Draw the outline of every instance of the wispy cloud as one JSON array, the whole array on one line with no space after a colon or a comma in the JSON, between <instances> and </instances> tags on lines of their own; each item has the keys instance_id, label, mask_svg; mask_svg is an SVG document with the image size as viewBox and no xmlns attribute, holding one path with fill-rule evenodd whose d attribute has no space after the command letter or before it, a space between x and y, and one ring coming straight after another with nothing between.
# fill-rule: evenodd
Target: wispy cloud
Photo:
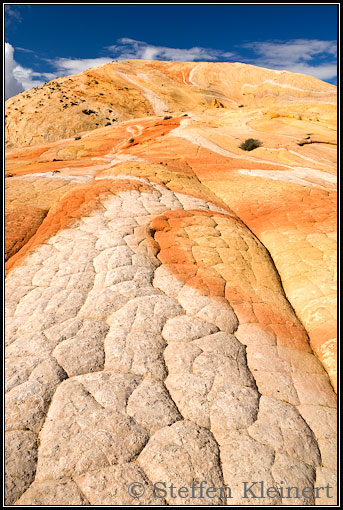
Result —
<instances>
[{"instance_id":1,"label":"wispy cloud","mask_svg":"<svg viewBox=\"0 0 343 510\"><path fill-rule=\"evenodd\" d=\"M336 57L337 53L337 41L326 41L310 39L297 39L286 41L280 41L250 42L237 47L238 51L229 52L211 48L195 47L188 49L183 49L152 45L146 42L127 38L120 38L116 44L106 48L116 60L136 59L182 61L237 61L277 70L285 70L297 73L307 74L323 80L329 80L335 78L337 73ZM252 56L242 56L242 49L251 51Z\"/></svg>"},{"instance_id":2,"label":"wispy cloud","mask_svg":"<svg viewBox=\"0 0 343 510\"><path fill-rule=\"evenodd\" d=\"M217 50L195 47L188 49L171 48L162 46L155 46L148 43L127 38L122 38L117 41L118 44L104 48L111 57L104 57L85 59L65 58L61 57L47 60L58 76L62 76L70 74L76 74L91 68L112 62L114 60L143 59L148 60L190 61L201 61L226 59L233 56L233 53L225 52Z\"/></svg>"},{"instance_id":3,"label":"wispy cloud","mask_svg":"<svg viewBox=\"0 0 343 510\"><path fill-rule=\"evenodd\" d=\"M14 23L19 23L22 21L22 17L19 11L12 6L10 5L5 5L5 25L8 26Z\"/></svg>"},{"instance_id":4,"label":"wispy cloud","mask_svg":"<svg viewBox=\"0 0 343 510\"><path fill-rule=\"evenodd\" d=\"M240 46L240 47L252 50L255 56L243 59L246 62L259 66L279 70L287 70L293 72L307 74L325 80L335 78L337 71L336 59L337 53L337 45L336 41L325 41L309 39L295 39L288 41L280 41L250 42Z\"/></svg>"},{"instance_id":5,"label":"wispy cloud","mask_svg":"<svg viewBox=\"0 0 343 510\"><path fill-rule=\"evenodd\" d=\"M49 59L48 61L52 67L55 71L55 76L63 76L73 74L77 74L82 72L90 68L102 65L111 62L113 58L104 57L102 58L80 59L67 58L63 58Z\"/></svg>"},{"instance_id":6,"label":"wispy cloud","mask_svg":"<svg viewBox=\"0 0 343 510\"><path fill-rule=\"evenodd\" d=\"M29 49L24 48L16 46L15 48L16 52L18 50L23 52L28 53L34 54L34 51Z\"/></svg>"},{"instance_id":7,"label":"wispy cloud","mask_svg":"<svg viewBox=\"0 0 343 510\"><path fill-rule=\"evenodd\" d=\"M234 53L215 49L199 47L196 46L189 49L172 48L163 46L156 46L143 41L140 41L128 38L122 38L117 40L118 44L110 46L106 48L113 56L117 60L137 59L152 60L161 60L185 62L186 61L212 61L225 60L234 57Z\"/></svg>"}]
</instances>

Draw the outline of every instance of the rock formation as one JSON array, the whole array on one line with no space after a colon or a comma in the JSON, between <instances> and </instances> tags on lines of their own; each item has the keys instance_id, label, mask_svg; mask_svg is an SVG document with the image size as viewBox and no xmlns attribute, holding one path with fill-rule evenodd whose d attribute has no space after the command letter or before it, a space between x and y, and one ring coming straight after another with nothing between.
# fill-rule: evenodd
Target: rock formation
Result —
<instances>
[{"instance_id":1,"label":"rock formation","mask_svg":"<svg viewBox=\"0 0 343 510\"><path fill-rule=\"evenodd\" d=\"M269 70L241 64L134 61L111 63L74 76L56 79L39 88L22 93L6 101L6 268L7 272L6 405L6 501L16 505L244 504L289 505L336 504L336 295L335 291L336 245L336 88L309 76ZM154 493L154 484L165 482L166 486L189 487L196 481L206 481L209 487L231 487L232 493L173 495L169 491ZM273 496L256 499L253 490L244 495L244 483L260 482L275 488ZM259 139L261 146L249 152L238 147L248 138ZM281 490L282 486L301 489L294 501ZM128 489L136 483L141 495Z\"/></svg>"}]
</instances>

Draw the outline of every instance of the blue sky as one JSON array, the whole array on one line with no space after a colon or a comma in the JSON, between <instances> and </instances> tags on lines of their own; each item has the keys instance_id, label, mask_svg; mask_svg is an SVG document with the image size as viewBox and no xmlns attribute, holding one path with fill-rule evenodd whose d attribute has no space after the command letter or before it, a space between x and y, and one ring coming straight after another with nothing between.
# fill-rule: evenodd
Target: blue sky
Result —
<instances>
[{"instance_id":1,"label":"blue sky","mask_svg":"<svg viewBox=\"0 0 343 510\"><path fill-rule=\"evenodd\" d=\"M66 5L5 4L5 73L6 97L41 84L55 77L73 74L111 61L132 58L162 60L189 61L243 62L273 69L284 69L311 75L336 85L337 4L254 5L242 4L236 5L210 4L174 5L93 4Z\"/></svg>"}]
</instances>

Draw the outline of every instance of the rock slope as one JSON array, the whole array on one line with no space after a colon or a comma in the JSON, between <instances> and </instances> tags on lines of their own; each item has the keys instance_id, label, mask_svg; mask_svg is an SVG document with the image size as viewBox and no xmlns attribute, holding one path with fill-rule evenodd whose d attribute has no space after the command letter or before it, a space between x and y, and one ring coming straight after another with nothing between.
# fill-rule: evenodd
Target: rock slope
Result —
<instances>
[{"instance_id":1,"label":"rock slope","mask_svg":"<svg viewBox=\"0 0 343 510\"><path fill-rule=\"evenodd\" d=\"M309 494L300 494L293 504L335 504L336 473L335 316L335 88L313 78L238 64L182 63L132 61L109 64L72 77L62 78L7 100L8 152L6 162L7 299L6 378L6 504L26 505L225 504L257 504L252 494L243 498L243 482L263 481L267 487L309 487ZM189 488L196 479L218 488L230 486L232 495L219 491L212 497L155 497L152 486L159 481ZM287 505L291 502L281 490L272 497L257 499L258 504ZM238 148L249 137L261 139L262 146L248 153ZM127 488L137 482L145 493L134 499ZM60 98L67 95L80 104L64 107ZM31 110L42 103L34 122ZM114 117L103 117L110 105ZM98 114L84 114L81 109L94 110ZM331 493L319 488L330 485Z\"/></svg>"},{"instance_id":2,"label":"rock slope","mask_svg":"<svg viewBox=\"0 0 343 510\"><path fill-rule=\"evenodd\" d=\"M249 65L237 63L181 63L132 60L125 62L115 62L92 69L77 75L55 79L40 87L22 93L6 101L5 123L6 143L8 147L27 146L64 139L78 133L130 119L170 113L176 114L188 111L203 113L208 107L225 108L236 112L239 107L259 108L264 107L291 106L294 101L301 103L303 113L310 112L310 117L315 117L321 106L335 105L336 97L336 87L307 76L259 68ZM313 102L317 105L313 111Z\"/></svg>"}]
</instances>

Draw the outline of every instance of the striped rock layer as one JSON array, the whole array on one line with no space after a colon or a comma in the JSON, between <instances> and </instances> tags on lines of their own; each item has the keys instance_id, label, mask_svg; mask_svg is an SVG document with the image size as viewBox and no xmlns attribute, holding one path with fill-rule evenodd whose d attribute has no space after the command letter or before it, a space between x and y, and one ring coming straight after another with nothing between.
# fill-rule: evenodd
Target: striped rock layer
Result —
<instances>
[{"instance_id":1,"label":"striped rock layer","mask_svg":"<svg viewBox=\"0 0 343 510\"><path fill-rule=\"evenodd\" d=\"M57 79L36 90L27 91L7 101L6 220L6 453L6 502L11 505L239 504L243 505L336 504L336 460L335 219L335 88L314 78L238 64L182 63L130 61L109 64L75 76ZM160 482L180 488L201 480L213 487L231 487L231 495L224 491L192 497L167 493L157 499L153 484ZM278 489L271 497L255 498L251 492L244 497L243 484L256 481ZM259 138L262 146L246 153L238 147L247 138ZM300 487L299 497L290 500L281 487ZM138 483L145 493L134 499L127 488ZM77 103L64 107L65 96Z\"/></svg>"}]
</instances>

